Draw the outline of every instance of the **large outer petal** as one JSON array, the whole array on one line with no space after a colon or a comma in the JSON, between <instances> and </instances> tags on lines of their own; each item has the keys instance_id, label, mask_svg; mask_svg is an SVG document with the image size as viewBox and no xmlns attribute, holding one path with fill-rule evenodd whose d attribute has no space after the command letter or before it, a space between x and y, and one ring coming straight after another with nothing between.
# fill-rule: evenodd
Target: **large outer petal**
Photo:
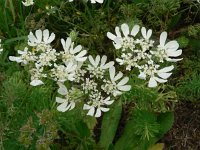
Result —
<instances>
[{"instance_id":1,"label":"large outer petal","mask_svg":"<svg viewBox=\"0 0 200 150\"><path fill-rule=\"evenodd\" d=\"M138 34L140 27L139 25L135 25L132 29L131 34L132 36L136 36Z\"/></svg>"},{"instance_id":2,"label":"large outer petal","mask_svg":"<svg viewBox=\"0 0 200 150\"><path fill-rule=\"evenodd\" d=\"M130 31L129 30L129 26L128 25L124 23L124 24L121 25L121 28L124 35L126 38L128 36Z\"/></svg>"},{"instance_id":3,"label":"large outer petal","mask_svg":"<svg viewBox=\"0 0 200 150\"><path fill-rule=\"evenodd\" d=\"M161 33L160 38L160 44L163 48L165 45L165 44L167 37L167 31L166 33L165 31Z\"/></svg>"}]
</instances>

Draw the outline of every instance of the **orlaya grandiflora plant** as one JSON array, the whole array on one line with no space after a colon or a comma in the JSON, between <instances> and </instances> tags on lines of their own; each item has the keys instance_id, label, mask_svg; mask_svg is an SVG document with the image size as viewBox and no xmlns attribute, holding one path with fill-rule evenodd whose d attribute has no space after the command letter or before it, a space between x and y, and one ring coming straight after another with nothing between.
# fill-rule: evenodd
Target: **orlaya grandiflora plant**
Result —
<instances>
[{"instance_id":1,"label":"orlaya grandiflora plant","mask_svg":"<svg viewBox=\"0 0 200 150\"><path fill-rule=\"evenodd\" d=\"M148 87L156 87L158 83L162 83L167 82L168 77L169 78L174 67L173 65L162 68L160 67L161 63L170 62L176 62L182 60L182 58L175 58L182 54L182 50L178 49L179 45L177 41L173 40L173 41L166 42L167 38L167 32L162 32L160 36L160 42L157 46L154 40L151 39L152 33L151 29L147 30L144 26L140 29L140 25L135 25L131 30L128 25L124 23L119 27L115 27L115 31L116 35L109 32L107 33L107 37L113 41L114 48L118 51L120 51L118 57L117 55L116 61L121 65L126 66L126 70L130 70L133 68L137 68L140 73L138 77L145 80L149 79Z\"/></svg>"},{"instance_id":2,"label":"orlaya grandiflora plant","mask_svg":"<svg viewBox=\"0 0 200 150\"><path fill-rule=\"evenodd\" d=\"M57 82L59 86L58 91L59 96L56 97L56 101L59 105L58 104L57 110L62 112L69 111L75 108L77 103L83 103L83 110L88 110L87 115L98 117L102 116L102 112L106 112L109 111L109 106L115 101L116 97L127 91L131 89L131 85L127 85L129 78L127 77L123 77L123 72L116 73L113 61L108 62L107 56L103 55L104 56L97 55L95 58L90 55L88 58L86 55L87 51L83 49L81 45L73 46L75 45L69 36L66 40L61 39L63 50L58 52L52 47L52 43L55 38L55 34L51 32L51 35L47 29L45 31L37 30L34 35L31 31L28 37L28 43L27 43L29 47L25 47L23 51L19 50L18 51L19 56L10 56L9 59L23 65L28 65L30 69L31 80L30 84L33 86L37 86L43 84L43 78L49 78Z\"/></svg>"}]
</instances>

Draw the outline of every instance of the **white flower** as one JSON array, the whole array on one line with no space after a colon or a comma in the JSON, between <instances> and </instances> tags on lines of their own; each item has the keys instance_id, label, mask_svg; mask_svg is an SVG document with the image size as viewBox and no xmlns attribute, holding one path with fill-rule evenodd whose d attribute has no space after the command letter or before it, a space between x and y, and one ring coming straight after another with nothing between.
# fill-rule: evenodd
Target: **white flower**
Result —
<instances>
[{"instance_id":1,"label":"white flower","mask_svg":"<svg viewBox=\"0 0 200 150\"><path fill-rule=\"evenodd\" d=\"M66 41L63 39L61 39L62 47L63 45L64 52L60 52L62 59L64 63L75 62L83 62L88 58L85 56L87 53L87 51L86 50L82 50L82 46L80 45L79 45L74 48L74 41L73 43L70 37L68 37Z\"/></svg>"},{"instance_id":2,"label":"white flower","mask_svg":"<svg viewBox=\"0 0 200 150\"><path fill-rule=\"evenodd\" d=\"M105 112L109 111L109 108L106 108L105 105L111 105L114 101L115 100L110 100L110 97L105 98L105 100L101 95L97 94L99 95L97 97L93 96L94 98L88 103L92 103L90 104L84 104L83 109L84 110L89 110L87 114L88 115L98 117L100 117L102 113L100 112ZM93 94L95 95L95 93Z\"/></svg>"},{"instance_id":3,"label":"white flower","mask_svg":"<svg viewBox=\"0 0 200 150\"><path fill-rule=\"evenodd\" d=\"M1 38L0 40L0 55L3 51L2 45L1 42Z\"/></svg>"},{"instance_id":4,"label":"white flower","mask_svg":"<svg viewBox=\"0 0 200 150\"><path fill-rule=\"evenodd\" d=\"M126 70L129 70L130 71L132 67L139 67L138 63L136 62L138 61L137 57L134 57L132 53L126 53L128 54L122 53L121 58L116 58L116 61L121 65L126 65Z\"/></svg>"},{"instance_id":5,"label":"white flower","mask_svg":"<svg viewBox=\"0 0 200 150\"><path fill-rule=\"evenodd\" d=\"M13 56L9 56L9 60L14 61L18 62L16 63L21 63L25 65L29 63L30 62L34 62L36 59L37 58L34 54L34 53L29 52L27 46L26 48L25 46L24 51L18 50L18 54L22 55L18 57Z\"/></svg>"},{"instance_id":6,"label":"white flower","mask_svg":"<svg viewBox=\"0 0 200 150\"><path fill-rule=\"evenodd\" d=\"M40 78L44 78L48 76L47 75L43 73L41 72L43 72L43 68L34 68L29 71L31 75L31 80L30 85L35 86L41 85L44 84L43 81L40 80Z\"/></svg>"},{"instance_id":7,"label":"white flower","mask_svg":"<svg viewBox=\"0 0 200 150\"><path fill-rule=\"evenodd\" d=\"M25 3L23 0L22 2L24 6L30 6L34 4L34 1L32 0L25 0Z\"/></svg>"},{"instance_id":8,"label":"white flower","mask_svg":"<svg viewBox=\"0 0 200 150\"><path fill-rule=\"evenodd\" d=\"M178 50L179 45L177 41L174 40L167 43L166 42L167 36L167 32L162 32L160 36L160 45L158 45L157 50L158 51L151 51L152 55L153 54L161 60L158 61L163 62L163 60L166 60L170 62L174 62L182 60L182 58L180 59L174 59L174 57L177 57L181 55L182 53L182 49ZM170 58L171 57L173 58Z\"/></svg>"},{"instance_id":9,"label":"white flower","mask_svg":"<svg viewBox=\"0 0 200 150\"><path fill-rule=\"evenodd\" d=\"M104 0L90 0L92 4L93 3L97 3L95 2L99 3L103 3Z\"/></svg>"},{"instance_id":10,"label":"white flower","mask_svg":"<svg viewBox=\"0 0 200 150\"><path fill-rule=\"evenodd\" d=\"M90 77L93 77L94 76L98 78L103 78L103 77L105 70L106 69L107 69L113 66L115 64L113 63L115 62L111 61L107 63L106 64L107 58L108 57L104 55L103 57L102 55L102 59L98 54L95 59L90 55L88 58L89 58L90 64L88 64L88 68L86 69L88 69L90 73Z\"/></svg>"},{"instance_id":11,"label":"white flower","mask_svg":"<svg viewBox=\"0 0 200 150\"><path fill-rule=\"evenodd\" d=\"M77 65L76 65L72 63L68 63L66 66L62 65L60 65L54 64L54 68L52 69L51 70L51 77L53 77L55 81L64 82L68 80L71 81L75 80L74 79L75 72Z\"/></svg>"},{"instance_id":12,"label":"white flower","mask_svg":"<svg viewBox=\"0 0 200 150\"><path fill-rule=\"evenodd\" d=\"M36 30L35 35L35 37L32 32L29 33L28 38L28 45L34 47L36 47L36 51L40 51L40 50L44 52L45 51L48 49L51 49L50 43L55 39L55 34L53 33L52 32L50 36L49 34L49 30L47 29L43 30L45 31L40 30Z\"/></svg>"},{"instance_id":13,"label":"white flower","mask_svg":"<svg viewBox=\"0 0 200 150\"><path fill-rule=\"evenodd\" d=\"M157 82L162 83L163 83L167 82L167 78L169 78L170 77L172 73L168 73L173 70L174 66L173 65L168 67L166 67L162 69L158 70L159 66L160 65L156 65L152 63L154 62L149 62L149 64L148 65L144 65L142 69L144 71L140 71L140 73L138 77L142 79L145 79L145 81L148 75L150 78L148 85L148 87L155 87L157 86ZM157 77L158 76L160 77Z\"/></svg>"},{"instance_id":14,"label":"white flower","mask_svg":"<svg viewBox=\"0 0 200 150\"><path fill-rule=\"evenodd\" d=\"M135 37L139 31L139 25L135 25L130 32L129 27L126 23L125 23L121 25L121 29L124 36L123 38L120 31L120 29L117 25L117 27L115 27L115 31L116 35L113 34L109 32L107 32L107 37L113 41L113 44L116 49L118 49L122 48L122 51L124 51L129 48L129 49L133 50L135 47L135 45L133 37Z\"/></svg>"},{"instance_id":15,"label":"white flower","mask_svg":"<svg viewBox=\"0 0 200 150\"><path fill-rule=\"evenodd\" d=\"M141 46L143 52L144 52L150 48L150 47L154 47L153 46L154 41L152 40L150 40L150 38L152 34L152 30L150 28L147 32L147 29L144 27L142 27L141 31L143 38L144 39L138 39L137 38L136 43L139 43Z\"/></svg>"},{"instance_id":16,"label":"white flower","mask_svg":"<svg viewBox=\"0 0 200 150\"><path fill-rule=\"evenodd\" d=\"M57 107L58 112L59 111L64 112L68 110L72 110L75 106L75 102L74 101L71 97L70 95L70 91L67 90L66 86L60 83L59 86L58 93L63 96L66 98L64 98L56 97L56 102L61 104Z\"/></svg>"},{"instance_id":17,"label":"white flower","mask_svg":"<svg viewBox=\"0 0 200 150\"><path fill-rule=\"evenodd\" d=\"M81 85L83 89L85 92L86 93L88 93L90 91L96 91L97 89L97 84L94 80L87 78L86 78L84 83Z\"/></svg>"},{"instance_id":18,"label":"white flower","mask_svg":"<svg viewBox=\"0 0 200 150\"><path fill-rule=\"evenodd\" d=\"M38 61L37 59L36 66L39 67L48 66L52 66L52 63L56 61L57 59L57 57L56 57L58 54L55 49L47 49L47 51L43 52L38 56Z\"/></svg>"},{"instance_id":19,"label":"white flower","mask_svg":"<svg viewBox=\"0 0 200 150\"><path fill-rule=\"evenodd\" d=\"M131 87L130 85L124 85L128 82L129 78L128 77L124 77L122 80L117 83L115 82L118 80L122 78L123 77L123 73L121 72L119 72L116 76L115 73L115 67L111 67L110 69L109 67L110 79L112 80L104 80L105 85L103 85L102 84L101 89L108 94L113 94L113 96L117 96L122 94L123 91L128 91L132 88Z\"/></svg>"},{"instance_id":20,"label":"white flower","mask_svg":"<svg viewBox=\"0 0 200 150\"><path fill-rule=\"evenodd\" d=\"M87 71L86 70L81 68L83 64L82 62L78 62L77 67L75 71L74 79L75 77L74 82L80 83L78 82L83 81L84 81L84 75L85 75Z\"/></svg>"}]
</instances>

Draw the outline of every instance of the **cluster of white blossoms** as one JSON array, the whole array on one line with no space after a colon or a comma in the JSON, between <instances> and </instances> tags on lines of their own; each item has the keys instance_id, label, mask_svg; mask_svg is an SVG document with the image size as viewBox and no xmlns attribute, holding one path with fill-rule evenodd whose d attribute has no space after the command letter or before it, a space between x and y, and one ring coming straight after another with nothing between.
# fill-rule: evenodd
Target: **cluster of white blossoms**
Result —
<instances>
[{"instance_id":1,"label":"cluster of white blossoms","mask_svg":"<svg viewBox=\"0 0 200 150\"><path fill-rule=\"evenodd\" d=\"M114 45L115 49L119 51L119 56L115 60L121 65L126 66L126 70L130 70L134 68L138 68L140 73L138 77L145 80L149 80L148 87L157 87L157 82L162 83L167 82L168 77L169 78L174 67L173 65L161 68L160 65L163 64L162 66L167 62L176 62L182 60L181 58L179 59L175 58L182 54L182 50L178 49L179 45L177 41L173 40L166 43L167 37L167 32L162 32L160 36L160 40L159 44L151 39L152 33L151 29L148 30L144 27L140 28L140 26L136 25L130 30L129 26L125 23L120 26L115 27L115 31L116 35L115 35L110 32L107 33L107 37L112 40Z\"/></svg>"},{"instance_id":2,"label":"cluster of white blossoms","mask_svg":"<svg viewBox=\"0 0 200 150\"><path fill-rule=\"evenodd\" d=\"M3 50L1 42L2 40L0 38L0 55L3 51Z\"/></svg>"},{"instance_id":3,"label":"cluster of white blossoms","mask_svg":"<svg viewBox=\"0 0 200 150\"><path fill-rule=\"evenodd\" d=\"M28 6L30 6L34 4L34 1L32 0L24 0L26 1L22 1L22 4L27 7Z\"/></svg>"},{"instance_id":4,"label":"cluster of white blossoms","mask_svg":"<svg viewBox=\"0 0 200 150\"><path fill-rule=\"evenodd\" d=\"M87 115L98 117L100 117L102 113L109 111L108 106L114 102L116 96L120 95L124 92L131 90L131 85L127 85L129 78L127 77L123 77L123 72L116 73L113 61L107 62L107 56L101 56L97 55L94 59L91 55L87 57L87 50L84 50L82 46L80 45L75 46L75 44L71 38L61 39L61 43L63 50L58 51L52 47L52 43L56 37L54 33L49 34L49 30L45 29L46 30L36 30L35 35L33 32L29 32L27 46L22 50L17 50L19 56L9 56L10 60L21 64L27 68L31 76L31 80L30 85L35 86L41 85L45 83L43 79L51 79L57 83L59 87L58 92L60 96L56 97L56 102L59 103L57 110L63 112L74 109L76 105L76 103L81 102L83 105L83 110L88 110Z\"/></svg>"},{"instance_id":5,"label":"cluster of white blossoms","mask_svg":"<svg viewBox=\"0 0 200 150\"><path fill-rule=\"evenodd\" d=\"M31 80L30 84L33 86L44 84L45 83L41 80L44 78L51 78L56 81L60 82L64 82L68 80L72 82L75 78L74 77L78 62L84 62L87 58L85 56L87 52L86 50L82 50L82 46L78 45L79 46L74 47L74 42L71 41L71 38L68 37L66 41L62 38L61 41L64 51L57 52L51 45L55 38L55 34L53 33L50 34L48 29L47 31L47 29L43 31L41 30L36 30L35 35L31 32L29 33L28 38L28 43L27 43L29 47L25 47L23 51L19 50L18 51L19 56L9 56L10 61L15 61L24 65L29 65L30 70L29 71L31 75Z\"/></svg>"},{"instance_id":6,"label":"cluster of white blossoms","mask_svg":"<svg viewBox=\"0 0 200 150\"><path fill-rule=\"evenodd\" d=\"M101 3L101 4L105 1L103 0L90 0L90 1L92 4L97 3ZM73 2L75 0L68 0L69 2ZM84 0L86 2L89 0Z\"/></svg>"},{"instance_id":7,"label":"cluster of white blossoms","mask_svg":"<svg viewBox=\"0 0 200 150\"><path fill-rule=\"evenodd\" d=\"M83 83L81 85L84 92L88 97L85 104L84 103L83 109L88 111L87 115L98 117L100 117L102 113L102 112L106 112L110 110L109 109L108 106L112 104L114 101L115 97L121 95L123 92L128 91L132 88L131 87L130 85L126 85L129 79L128 77L123 77L123 73L119 72L116 76L115 73L114 61L107 62L107 56L101 56L97 55L94 59L91 55L87 58L89 59L89 63L85 70L86 70L86 72L82 78L81 82L79 83Z\"/></svg>"}]
</instances>

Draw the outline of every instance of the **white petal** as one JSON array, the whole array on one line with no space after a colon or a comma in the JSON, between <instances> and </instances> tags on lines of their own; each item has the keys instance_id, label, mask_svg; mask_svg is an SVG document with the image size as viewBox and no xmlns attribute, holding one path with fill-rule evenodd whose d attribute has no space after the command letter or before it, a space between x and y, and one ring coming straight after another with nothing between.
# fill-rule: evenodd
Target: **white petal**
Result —
<instances>
[{"instance_id":1,"label":"white petal","mask_svg":"<svg viewBox=\"0 0 200 150\"><path fill-rule=\"evenodd\" d=\"M103 112L108 112L109 110L109 108L106 108L100 107L100 110Z\"/></svg>"},{"instance_id":2,"label":"white petal","mask_svg":"<svg viewBox=\"0 0 200 150\"><path fill-rule=\"evenodd\" d=\"M149 39L150 38L152 34L152 30L150 28L147 32L146 40L147 39Z\"/></svg>"},{"instance_id":3,"label":"white petal","mask_svg":"<svg viewBox=\"0 0 200 150\"><path fill-rule=\"evenodd\" d=\"M135 37L137 35L139 31L140 27L139 25L136 25L132 28L131 35Z\"/></svg>"},{"instance_id":4,"label":"white petal","mask_svg":"<svg viewBox=\"0 0 200 150\"><path fill-rule=\"evenodd\" d=\"M97 0L95 1L102 4L103 2L103 0Z\"/></svg>"},{"instance_id":5,"label":"white petal","mask_svg":"<svg viewBox=\"0 0 200 150\"><path fill-rule=\"evenodd\" d=\"M88 51L84 50L79 53L79 54L75 56L77 58L85 56L87 53L87 52Z\"/></svg>"},{"instance_id":6,"label":"white petal","mask_svg":"<svg viewBox=\"0 0 200 150\"><path fill-rule=\"evenodd\" d=\"M49 30L47 29L43 31L43 40L46 44L49 37Z\"/></svg>"},{"instance_id":7,"label":"white petal","mask_svg":"<svg viewBox=\"0 0 200 150\"><path fill-rule=\"evenodd\" d=\"M121 37L121 35L119 27L118 26L114 28L116 29L115 30L117 37Z\"/></svg>"},{"instance_id":8,"label":"white petal","mask_svg":"<svg viewBox=\"0 0 200 150\"><path fill-rule=\"evenodd\" d=\"M97 54L95 61L95 65L96 63L95 67L97 67L99 64L100 60L100 56L98 55Z\"/></svg>"},{"instance_id":9,"label":"white petal","mask_svg":"<svg viewBox=\"0 0 200 150\"><path fill-rule=\"evenodd\" d=\"M61 39L61 43L63 47L64 50L67 51L69 50L66 48L66 44L64 39Z\"/></svg>"},{"instance_id":10,"label":"white petal","mask_svg":"<svg viewBox=\"0 0 200 150\"><path fill-rule=\"evenodd\" d=\"M172 41L168 42L165 46L168 51L176 51L177 50L179 46L178 42L174 40L175 41Z\"/></svg>"},{"instance_id":11,"label":"white petal","mask_svg":"<svg viewBox=\"0 0 200 150\"><path fill-rule=\"evenodd\" d=\"M35 34L37 39L37 43L41 43L42 39L42 31L40 30L36 30Z\"/></svg>"},{"instance_id":12,"label":"white petal","mask_svg":"<svg viewBox=\"0 0 200 150\"><path fill-rule=\"evenodd\" d=\"M91 109L91 106L86 104L85 105L84 103L83 110L87 110Z\"/></svg>"},{"instance_id":13,"label":"white petal","mask_svg":"<svg viewBox=\"0 0 200 150\"><path fill-rule=\"evenodd\" d=\"M113 100L107 100L109 101L104 101L104 104L109 105L110 105L115 101Z\"/></svg>"},{"instance_id":14,"label":"white petal","mask_svg":"<svg viewBox=\"0 0 200 150\"><path fill-rule=\"evenodd\" d=\"M113 80L114 80L115 72L115 67L114 66L109 68L110 79Z\"/></svg>"},{"instance_id":15,"label":"white petal","mask_svg":"<svg viewBox=\"0 0 200 150\"><path fill-rule=\"evenodd\" d=\"M94 116L95 108L93 107L91 107L87 114L87 115Z\"/></svg>"},{"instance_id":16,"label":"white petal","mask_svg":"<svg viewBox=\"0 0 200 150\"><path fill-rule=\"evenodd\" d=\"M177 59L167 58L166 60L170 62L176 62L182 60L184 58Z\"/></svg>"},{"instance_id":17,"label":"white petal","mask_svg":"<svg viewBox=\"0 0 200 150\"><path fill-rule=\"evenodd\" d=\"M129 81L129 78L128 77L124 77L117 85L119 86L124 85Z\"/></svg>"},{"instance_id":18,"label":"white petal","mask_svg":"<svg viewBox=\"0 0 200 150\"><path fill-rule=\"evenodd\" d=\"M61 104L57 107L57 110L63 112L67 111L67 108L68 102L65 102Z\"/></svg>"},{"instance_id":19,"label":"white petal","mask_svg":"<svg viewBox=\"0 0 200 150\"><path fill-rule=\"evenodd\" d=\"M161 79L157 77L154 77L155 80L160 83L164 83L168 81L167 80Z\"/></svg>"},{"instance_id":20,"label":"white petal","mask_svg":"<svg viewBox=\"0 0 200 150\"><path fill-rule=\"evenodd\" d=\"M113 93L114 98L115 97L122 94L122 92L117 90L116 89Z\"/></svg>"},{"instance_id":21,"label":"white petal","mask_svg":"<svg viewBox=\"0 0 200 150\"><path fill-rule=\"evenodd\" d=\"M86 61L87 57L77 57L76 55L76 61L81 62L82 62Z\"/></svg>"},{"instance_id":22,"label":"white petal","mask_svg":"<svg viewBox=\"0 0 200 150\"><path fill-rule=\"evenodd\" d=\"M167 31L166 33L165 31L161 33L160 38L160 45L164 47L165 45L165 44L167 37Z\"/></svg>"},{"instance_id":23,"label":"white petal","mask_svg":"<svg viewBox=\"0 0 200 150\"><path fill-rule=\"evenodd\" d=\"M70 37L68 37L65 43L65 48L68 52L70 47L72 43L72 42Z\"/></svg>"},{"instance_id":24,"label":"white petal","mask_svg":"<svg viewBox=\"0 0 200 150\"><path fill-rule=\"evenodd\" d=\"M69 52L72 54L76 54L76 53L81 51L82 47L83 46L79 45L77 46L71 51Z\"/></svg>"},{"instance_id":25,"label":"white petal","mask_svg":"<svg viewBox=\"0 0 200 150\"><path fill-rule=\"evenodd\" d=\"M97 108L95 115L95 117L100 117L101 116L101 112L100 108Z\"/></svg>"},{"instance_id":26,"label":"white petal","mask_svg":"<svg viewBox=\"0 0 200 150\"><path fill-rule=\"evenodd\" d=\"M129 34L129 26L128 25L124 23L124 24L121 25L121 28L124 35L126 38Z\"/></svg>"},{"instance_id":27,"label":"white petal","mask_svg":"<svg viewBox=\"0 0 200 150\"><path fill-rule=\"evenodd\" d=\"M114 77L114 81L116 81L120 79L121 77L122 79L123 74L124 73L120 72Z\"/></svg>"},{"instance_id":28,"label":"white petal","mask_svg":"<svg viewBox=\"0 0 200 150\"><path fill-rule=\"evenodd\" d=\"M66 87L66 86L61 83L58 83L59 86L58 93L62 95L67 95L68 91Z\"/></svg>"},{"instance_id":29,"label":"white petal","mask_svg":"<svg viewBox=\"0 0 200 150\"><path fill-rule=\"evenodd\" d=\"M90 54L89 57L88 56L90 63L94 66L96 66L95 62L92 56Z\"/></svg>"},{"instance_id":30,"label":"white petal","mask_svg":"<svg viewBox=\"0 0 200 150\"><path fill-rule=\"evenodd\" d=\"M138 78L146 80L146 74L143 73L145 72L141 72L138 76Z\"/></svg>"},{"instance_id":31,"label":"white petal","mask_svg":"<svg viewBox=\"0 0 200 150\"><path fill-rule=\"evenodd\" d=\"M110 32L107 32L107 37L112 40L115 41L113 40L117 37L115 35Z\"/></svg>"},{"instance_id":32,"label":"white petal","mask_svg":"<svg viewBox=\"0 0 200 150\"><path fill-rule=\"evenodd\" d=\"M29 83L31 84L29 85L36 86L44 84L41 80L33 80Z\"/></svg>"},{"instance_id":33,"label":"white petal","mask_svg":"<svg viewBox=\"0 0 200 150\"><path fill-rule=\"evenodd\" d=\"M117 86L119 90L124 91L130 91L131 87L130 85L125 85L123 86Z\"/></svg>"},{"instance_id":34,"label":"white petal","mask_svg":"<svg viewBox=\"0 0 200 150\"><path fill-rule=\"evenodd\" d=\"M15 61L19 63L23 61L22 60L21 57L9 56L9 60L11 61Z\"/></svg>"},{"instance_id":35,"label":"white petal","mask_svg":"<svg viewBox=\"0 0 200 150\"><path fill-rule=\"evenodd\" d=\"M167 51L167 55L172 57L176 57L181 55L182 54L182 50L176 50L178 51L168 52Z\"/></svg>"},{"instance_id":36,"label":"white petal","mask_svg":"<svg viewBox=\"0 0 200 150\"><path fill-rule=\"evenodd\" d=\"M152 77L151 77L148 84L148 87L156 87L157 85L157 84L156 80Z\"/></svg>"},{"instance_id":37,"label":"white petal","mask_svg":"<svg viewBox=\"0 0 200 150\"><path fill-rule=\"evenodd\" d=\"M107 69L113 66L114 65L114 61L112 61L110 62L100 68L104 69Z\"/></svg>"},{"instance_id":38,"label":"white petal","mask_svg":"<svg viewBox=\"0 0 200 150\"><path fill-rule=\"evenodd\" d=\"M172 64L171 66L163 68L163 69L158 70L158 73L169 72L174 69L174 66Z\"/></svg>"},{"instance_id":39,"label":"white petal","mask_svg":"<svg viewBox=\"0 0 200 150\"><path fill-rule=\"evenodd\" d=\"M51 33L50 37L48 39L47 44L51 43L55 38L55 34L53 33Z\"/></svg>"},{"instance_id":40,"label":"white petal","mask_svg":"<svg viewBox=\"0 0 200 150\"><path fill-rule=\"evenodd\" d=\"M65 101L65 99L58 97L56 97L56 102L59 103L64 103Z\"/></svg>"},{"instance_id":41,"label":"white petal","mask_svg":"<svg viewBox=\"0 0 200 150\"><path fill-rule=\"evenodd\" d=\"M145 37L145 40L147 36L146 33L146 28L144 27L142 27L141 32L144 39Z\"/></svg>"},{"instance_id":42,"label":"white petal","mask_svg":"<svg viewBox=\"0 0 200 150\"><path fill-rule=\"evenodd\" d=\"M103 55L101 59L101 66L105 65L105 64L107 60L107 56L105 55Z\"/></svg>"},{"instance_id":43,"label":"white petal","mask_svg":"<svg viewBox=\"0 0 200 150\"><path fill-rule=\"evenodd\" d=\"M157 73L158 76L164 79L166 79L170 77L172 73L168 73L162 72L164 73Z\"/></svg>"}]
</instances>

